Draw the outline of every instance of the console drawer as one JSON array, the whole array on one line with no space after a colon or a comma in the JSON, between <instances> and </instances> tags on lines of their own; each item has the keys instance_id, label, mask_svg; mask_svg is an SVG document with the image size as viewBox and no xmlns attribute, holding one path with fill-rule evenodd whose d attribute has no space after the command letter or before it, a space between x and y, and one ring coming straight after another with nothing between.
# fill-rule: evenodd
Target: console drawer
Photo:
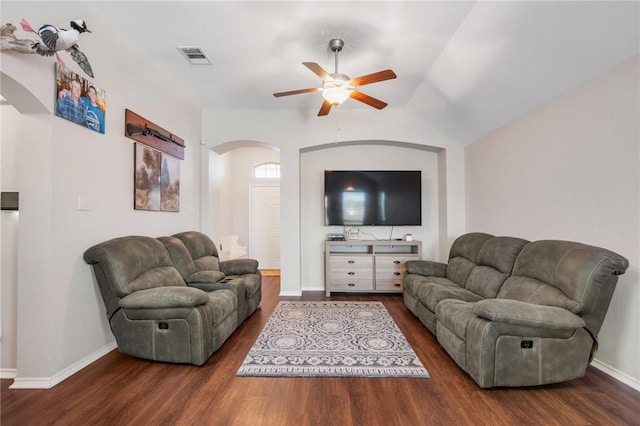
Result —
<instances>
[{"instance_id":1,"label":"console drawer","mask_svg":"<svg viewBox=\"0 0 640 426\"><path fill-rule=\"evenodd\" d=\"M329 265L332 270L362 271L371 271L373 267L373 260L372 256L338 256L334 255L329 257Z\"/></svg>"},{"instance_id":2,"label":"console drawer","mask_svg":"<svg viewBox=\"0 0 640 426\"><path fill-rule=\"evenodd\" d=\"M367 279L330 279L329 286L330 290L335 291L364 292L369 292L373 291L373 283L371 279Z\"/></svg>"},{"instance_id":3,"label":"console drawer","mask_svg":"<svg viewBox=\"0 0 640 426\"><path fill-rule=\"evenodd\" d=\"M403 277L406 270L406 261L411 260L415 260L417 256L377 255L376 260L375 276L376 278L376 291L400 292L403 288Z\"/></svg>"},{"instance_id":4,"label":"console drawer","mask_svg":"<svg viewBox=\"0 0 640 426\"><path fill-rule=\"evenodd\" d=\"M370 256L329 256L329 271L327 279L330 290L337 291L349 291L360 292L373 291L373 258Z\"/></svg>"}]
</instances>

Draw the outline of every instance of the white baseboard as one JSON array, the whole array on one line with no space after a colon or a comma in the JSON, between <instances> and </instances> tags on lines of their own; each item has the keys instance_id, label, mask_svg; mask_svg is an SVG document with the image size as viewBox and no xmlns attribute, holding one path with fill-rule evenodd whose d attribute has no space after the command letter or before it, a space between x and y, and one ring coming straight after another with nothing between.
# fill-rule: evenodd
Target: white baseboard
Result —
<instances>
[{"instance_id":1,"label":"white baseboard","mask_svg":"<svg viewBox=\"0 0 640 426\"><path fill-rule=\"evenodd\" d=\"M302 296L302 292L300 291L281 291L279 295L281 297L298 297Z\"/></svg>"},{"instance_id":2,"label":"white baseboard","mask_svg":"<svg viewBox=\"0 0 640 426\"><path fill-rule=\"evenodd\" d=\"M16 369L0 369L0 379L14 379L16 376Z\"/></svg>"},{"instance_id":3,"label":"white baseboard","mask_svg":"<svg viewBox=\"0 0 640 426\"><path fill-rule=\"evenodd\" d=\"M14 383L8 388L13 389L49 389L53 387L110 352L117 347L115 341L108 344L81 360L68 367L51 377L32 378L18 377L14 376Z\"/></svg>"},{"instance_id":4,"label":"white baseboard","mask_svg":"<svg viewBox=\"0 0 640 426\"><path fill-rule=\"evenodd\" d=\"M608 375L625 384L633 388L638 391L640 391L640 380L634 378L596 359L594 359L591 364L594 367Z\"/></svg>"}]
</instances>

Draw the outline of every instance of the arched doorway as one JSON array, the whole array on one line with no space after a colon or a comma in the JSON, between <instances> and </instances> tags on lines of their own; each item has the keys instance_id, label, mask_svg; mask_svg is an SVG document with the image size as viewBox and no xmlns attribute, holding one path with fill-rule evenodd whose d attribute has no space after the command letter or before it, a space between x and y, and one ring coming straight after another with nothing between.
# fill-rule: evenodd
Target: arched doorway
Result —
<instances>
[{"instance_id":1,"label":"arched doorway","mask_svg":"<svg viewBox=\"0 0 640 426\"><path fill-rule=\"evenodd\" d=\"M19 211L3 211L0 218L1 251L0 252L2 277L1 282L1 314L0 321L2 329L2 355L0 363L1 378L6 379L16 378L18 355L18 285L20 222ZM4 72L0 72L0 93L4 99L0 105L2 120L2 139L1 167L3 171L3 178L1 184L1 191L19 192L29 190L19 185L21 137L26 133L25 129L31 126L30 119L34 114L50 114L47 109L28 89Z\"/></svg>"},{"instance_id":2,"label":"arched doorway","mask_svg":"<svg viewBox=\"0 0 640 426\"><path fill-rule=\"evenodd\" d=\"M246 255L259 261L261 269L280 269L280 205L279 201L280 187L279 177L272 176L271 173L256 173L257 167L266 164L279 165L279 149L257 141L235 141L216 146L210 152L209 183L208 195L209 200L208 226L215 231L215 238L219 241L233 241L236 247L221 247L221 257Z\"/></svg>"}]
</instances>

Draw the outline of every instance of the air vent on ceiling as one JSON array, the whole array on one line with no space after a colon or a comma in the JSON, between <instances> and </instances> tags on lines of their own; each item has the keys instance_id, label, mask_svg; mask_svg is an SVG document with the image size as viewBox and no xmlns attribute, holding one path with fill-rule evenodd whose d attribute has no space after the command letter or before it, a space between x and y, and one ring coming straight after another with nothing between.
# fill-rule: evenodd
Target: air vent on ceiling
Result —
<instances>
[{"instance_id":1,"label":"air vent on ceiling","mask_svg":"<svg viewBox=\"0 0 640 426\"><path fill-rule=\"evenodd\" d=\"M191 65L210 65L213 63L200 47L192 46L179 46L178 48L188 61Z\"/></svg>"}]
</instances>

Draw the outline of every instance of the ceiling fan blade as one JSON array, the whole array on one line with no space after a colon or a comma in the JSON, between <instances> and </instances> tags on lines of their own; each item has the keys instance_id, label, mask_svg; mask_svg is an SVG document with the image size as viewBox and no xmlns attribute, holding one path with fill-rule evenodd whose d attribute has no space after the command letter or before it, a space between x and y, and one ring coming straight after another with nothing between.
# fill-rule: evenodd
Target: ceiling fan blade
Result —
<instances>
[{"instance_id":1,"label":"ceiling fan blade","mask_svg":"<svg viewBox=\"0 0 640 426\"><path fill-rule=\"evenodd\" d=\"M303 62L303 66L304 65L317 75L323 80L330 78L329 74L319 65L317 63L309 62Z\"/></svg>"},{"instance_id":2,"label":"ceiling fan blade","mask_svg":"<svg viewBox=\"0 0 640 426\"><path fill-rule=\"evenodd\" d=\"M356 87L387 80L393 79L397 77L395 73L392 70L389 69L358 77L351 80L352 84Z\"/></svg>"},{"instance_id":3,"label":"ceiling fan blade","mask_svg":"<svg viewBox=\"0 0 640 426\"><path fill-rule=\"evenodd\" d=\"M318 116L324 116L328 115L333 105L329 102L326 100L324 100L322 105L318 113Z\"/></svg>"},{"instance_id":4,"label":"ceiling fan blade","mask_svg":"<svg viewBox=\"0 0 640 426\"><path fill-rule=\"evenodd\" d=\"M273 94L274 97L279 97L293 95L307 93L317 92L321 90L320 88L309 88L307 89L303 89L284 92L280 92L276 93Z\"/></svg>"},{"instance_id":5,"label":"ceiling fan blade","mask_svg":"<svg viewBox=\"0 0 640 426\"><path fill-rule=\"evenodd\" d=\"M349 96L354 99L364 103L377 109L381 109L385 108L388 104L378 99L377 99L358 91L352 90Z\"/></svg>"}]
</instances>

